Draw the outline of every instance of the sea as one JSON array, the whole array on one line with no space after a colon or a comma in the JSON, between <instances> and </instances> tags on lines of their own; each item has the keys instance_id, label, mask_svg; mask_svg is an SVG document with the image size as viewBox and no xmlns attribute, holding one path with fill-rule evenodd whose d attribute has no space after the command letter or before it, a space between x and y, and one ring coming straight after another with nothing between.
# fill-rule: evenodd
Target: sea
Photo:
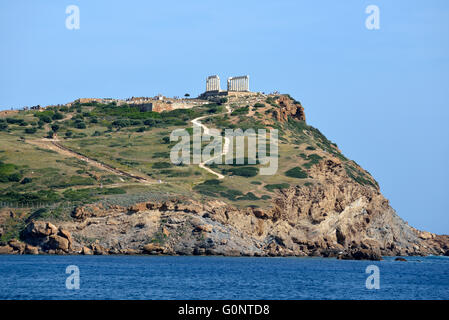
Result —
<instances>
[{"instance_id":1,"label":"sea","mask_svg":"<svg viewBox=\"0 0 449 320\"><path fill-rule=\"evenodd\" d=\"M353 261L328 258L284 258L192 256L96 256L0 255L0 299L40 300L45 299L110 299L191 300L202 299L226 300L259 300L310 299L314 300L333 299L357 300L362 299L379 299L383 300L400 299L449 299L449 257L406 257L407 262L397 261L391 257L385 257L383 261Z\"/></svg>"}]
</instances>

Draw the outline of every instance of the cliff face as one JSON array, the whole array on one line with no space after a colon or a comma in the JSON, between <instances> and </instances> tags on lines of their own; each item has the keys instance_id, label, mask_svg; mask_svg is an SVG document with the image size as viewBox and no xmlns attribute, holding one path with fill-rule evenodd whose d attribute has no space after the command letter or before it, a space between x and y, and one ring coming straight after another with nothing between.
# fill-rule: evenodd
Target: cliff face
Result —
<instances>
[{"instance_id":1,"label":"cliff face","mask_svg":"<svg viewBox=\"0 0 449 320\"><path fill-rule=\"evenodd\" d=\"M238 209L220 201L211 201L203 203L181 198L162 202L144 202L128 207L115 206L106 208L92 205L77 208L73 213L74 222L64 222L58 227L42 222L31 223L23 234L26 244L19 245L15 242L10 245L9 253L31 251L53 253L112 254L143 254L216 255L275 256L339 256L343 258L360 258L378 259L382 255L436 255L449 254L449 237L418 231L399 218L388 202L376 188L360 185L349 178L340 163L324 160L314 167L309 173L321 183L306 187L293 187L280 191L271 208L265 209L254 208Z\"/></svg>"},{"instance_id":2,"label":"cliff face","mask_svg":"<svg viewBox=\"0 0 449 320\"><path fill-rule=\"evenodd\" d=\"M292 101L289 97L285 96L281 96L275 101L279 104L279 108L275 109L274 113L275 119L279 122L284 122L291 118L302 121L306 120L304 109L300 103L295 101Z\"/></svg>"}]
</instances>

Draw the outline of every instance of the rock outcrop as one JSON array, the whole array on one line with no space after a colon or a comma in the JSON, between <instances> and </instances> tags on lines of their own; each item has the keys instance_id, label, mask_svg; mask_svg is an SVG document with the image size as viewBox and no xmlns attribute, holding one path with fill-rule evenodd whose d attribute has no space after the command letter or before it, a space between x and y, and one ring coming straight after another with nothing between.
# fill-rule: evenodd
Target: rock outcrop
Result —
<instances>
[{"instance_id":1,"label":"rock outcrop","mask_svg":"<svg viewBox=\"0 0 449 320\"><path fill-rule=\"evenodd\" d=\"M449 237L416 230L400 219L376 187L357 183L347 175L340 162L326 159L310 169L309 175L317 182L307 186L295 186L279 191L271 207L238 209L224 202L215 200L202 203L184 198L162 201L141 202L128 207L114 206L106 207L96 204L86 205L73 210L73 221L62 222L58 227L49 222L31 221L21 235L23 241L11 240L7 246L0 247L0 253L11 254L35 254L39 253L99 255L118 254L215 255L240 256L313 256L336 257L340 259L359 259L380 260L384 256L430 255L443 255L449 253ZM88 239L96 239L93 243Z\"/></svg>"},{"instance_id":2,"label":"rock outcrop","mask_svg":"<svg viewBox=\"0 0 449 320\"><path fill-rule=\"evenodd\" d=\"M304 109L300 103L292 101L288 96L281 95L275 102L280 106L274 110L274 114L275 118L278 122L283 122L288 121L288 118L293 118L293 119L305 121L306 119Z\"/></svg>"}]
</instances>

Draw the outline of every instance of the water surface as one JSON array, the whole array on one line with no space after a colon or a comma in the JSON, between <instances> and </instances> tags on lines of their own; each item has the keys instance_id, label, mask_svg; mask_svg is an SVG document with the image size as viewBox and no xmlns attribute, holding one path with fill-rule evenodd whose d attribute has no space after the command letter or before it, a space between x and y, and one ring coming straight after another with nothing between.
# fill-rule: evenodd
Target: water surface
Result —
<instances>
[{"instance_id":1,"label":"water surface","mask_svg":"<svg viewBox=\"0 0 449 320\"><path fill-rule=\"evenodd\" d=\"M380 262L364 261L346 261L324 258L273 258L189 257L133 256L64 256L0 255L0 299L449 299L449 257L425 257L407 258L408 262L396 262L392 257ZM364 285L369 274L364 273L368 265L377 265L380 271L380 290L368 290ZM70 290L66 289L66 268L70 265L76 265L80 272L80 290Z\"/></svg>"}]
</instances>

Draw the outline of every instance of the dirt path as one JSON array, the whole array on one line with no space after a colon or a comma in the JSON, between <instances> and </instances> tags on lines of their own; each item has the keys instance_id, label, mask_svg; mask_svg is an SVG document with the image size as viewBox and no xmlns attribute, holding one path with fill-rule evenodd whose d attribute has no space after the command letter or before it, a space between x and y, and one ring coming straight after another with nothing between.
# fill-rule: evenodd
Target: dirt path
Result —
<instances>
[{"instance_id":1,"label":"dirt path","mask_svg":"<svg viewBox=\"0 0 449 320\"><path fill-rule=\"evenodd\" d=\"M105 170L120 176L125 176L146 184L152 184L157 183L150 180L145 177L137 175L118 169L106 164L90 158L66 147L61 145L57 139L51 139L43 138L45 139L33 140L26 140L26 142L39 147L52 150L64 155L74 157L100 169Z\"/></svg>"},{"instance_id":2,"label":"dirt path","mask_svg":"<svg viewBox=\"0 0 449 320\"><path fill-rule=\"evenodd\" d=\"M208 167L207 168L206 164L211 162L216 159L228 153L229 150L230 140L228 137L224 137L225 141L222 153L199 164L199 167L207 171L212 174L216 175L218 179L224 179L224 175L221 174L214 171ZM204 131L204 135L208 135L210 131L210 129L200 122L198 121L208 118L220 115L222 114L215 114L208 116L204 116L196 118L191 121L193 125L200 126ZM231 108L227 105L225 106L227 110L226 114L230 114L232 112Z\"/></svg>"}]
</instances>

